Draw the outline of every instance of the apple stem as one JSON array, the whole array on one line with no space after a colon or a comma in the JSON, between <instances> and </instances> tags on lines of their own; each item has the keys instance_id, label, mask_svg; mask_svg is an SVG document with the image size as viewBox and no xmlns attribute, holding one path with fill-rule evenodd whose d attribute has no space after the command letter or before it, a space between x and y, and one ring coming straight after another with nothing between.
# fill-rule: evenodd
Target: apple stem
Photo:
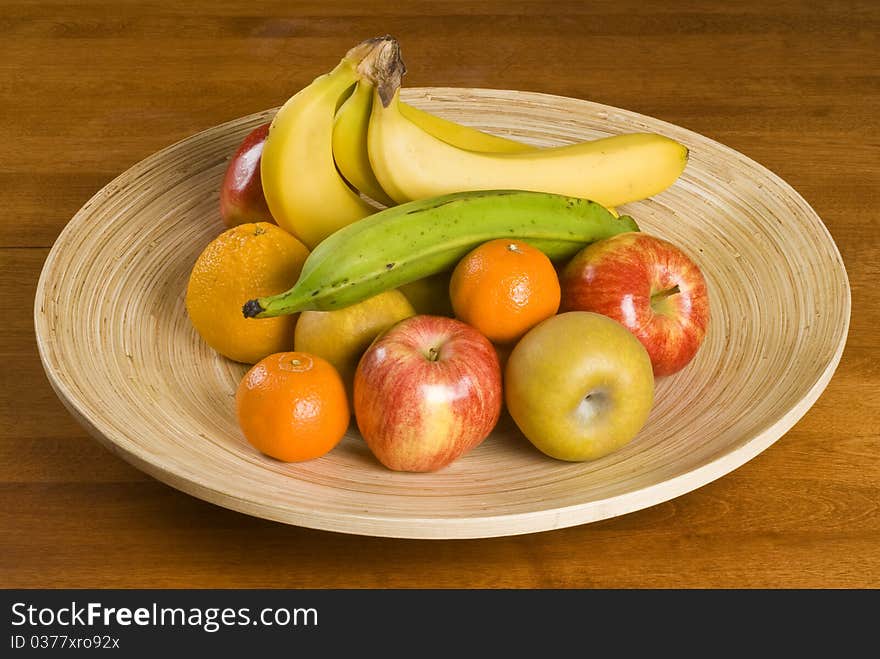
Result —
<instances>
[{"instance_id":1,"label":"apple stem","mask_svg":"<svg viewBox=\"0 0 880 659\"><path fill-rule=\"evenodd\" d=\"M675 285L675 286L671 288L657 293L651 296L652 302L658 301L679 293L680 293L679 285Z\"/></svg>"},{"instance_id":2,"label":"apple stem","mask_svg":"<svg viewBox=\"0 0 880 659\"><path fill-rule=\"evenodd\" d=\"M438 347L432 346L428 351L427 357L429 361L435 362L439 360L439 351Z\"/></svg>"}]
</instances>

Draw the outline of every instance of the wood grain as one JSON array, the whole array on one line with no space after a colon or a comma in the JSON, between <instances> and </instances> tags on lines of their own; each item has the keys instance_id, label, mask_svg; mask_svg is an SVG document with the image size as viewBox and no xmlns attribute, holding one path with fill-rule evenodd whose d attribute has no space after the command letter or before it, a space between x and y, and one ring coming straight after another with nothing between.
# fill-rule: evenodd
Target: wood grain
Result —
<instances>
[{"instance_id":1,"label":"wood grain","mask_svg":"<svg viewBox=\"0 0 880 659\"><path fill-rule=\"evenodd\" d=\"M0 403L0 544L4 549L0 586L474 586L478 587L675 586L880 587L880 374L876 365L880 316L880 261L873 217L877 203L878 76L866 63L876 56L880 13L874 3L706 3L412 3L365 9L363 3L172 3L140 9L135 4L10 2L0 25L0 176L7 203L0 229L0 294L5 309L25 312L4 314ZM790 182L820 214L841 250L851 281L853 304L849 341L838 371L816 406L772 448L721 480L667 503L613 520L543 534L475 541L417 541L353 537L263 522L200 502L149 479L97 445L68 416L43 377L33 338L29 305L46 250L75 211L102 185L145 155L209 126L277 104L331 64L352 39L390 31L402 41L409 68L406 84L499 87L539 91L584 98L649 114L708 135L754 158Z\"/></svg>"}]
</instances>

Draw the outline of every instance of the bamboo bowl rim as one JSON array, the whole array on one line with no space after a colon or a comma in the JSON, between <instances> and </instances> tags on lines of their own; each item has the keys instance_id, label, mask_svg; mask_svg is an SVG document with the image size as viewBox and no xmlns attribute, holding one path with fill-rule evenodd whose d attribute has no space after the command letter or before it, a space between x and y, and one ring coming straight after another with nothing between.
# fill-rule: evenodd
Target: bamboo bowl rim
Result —
<instances>
[{"instance_id":1,"label":"bamboo bowl rim","mask_svg":"<svg viewBox=\"0 0 880 659\"><path fill-rule=\"evenodd\" d=\"M718 446L692 428L674 428L676 409L661 409L633 443L593 464L558 463L519 442L514 448L489 440L440 475L399 475L372 464L353 430L336 458L282 467L253 452L232 434L226 437L195 411L190 419L167 418L168 424L190 422L193 427L162 434L149 416L164 409L140 404L144 394L167 404L170 394L143 389L136 397L125 364L157 348L139 334L124 335L126 322L160 328L173 355L205 369L218 396L245 371L197 345L180 321L168 328L134 303L90 297L88 288L127 284L135 276L155 276L160 283L180 282L180 271L168 280L161 279L164 259L144 256L154 250L187 251L188 262L174 266L185 273L204 244L222 229L216 207L225 160L248 131L272 117L277 107L215 126L171 145L137 163L97 192L68 223L50 250L39 279L33 312L40 358L54 391L77 420L108 449L157 479L199 498L248 514L300 526L365 535L418 538L473 538L530 533L597 521L655 505L694 490L743 465L782 437L818 399L833 375L846 345L852 299L843 261L830 233L810 205L780 177L738 152L690 130L636 113L588 101L538 93L491 89L405 88L406 101L451 119L541 145L559 144L620 132L655 131L680 140L691 148L691 162L679 181L661 195L623 207L648 232L667 237L690 250L709 279L713 318L707 340L694 362L681 373L658 382L656 410L677 390L689 390L687 402L692 409L711 386L698 377L718 360L730 368L757 367L772 359L774 348L788 356L779 386L796 376L796 393L765 389L770 402L755 400L755 408L764 415L756 425L743 410L727 419L722 413L742 400L724 390L715 398L729 406L718 410L719 422L730 423L725 443ZM755 273L765 273L779 288L772 303L790 313L764 319L770 329L788 341L753 348L765 338L735 332L732 313L737 307L756 332L754 291L725 291L711 256L712 239L725 245L713 255L728 264L745 264L739 283L744 290ZM500 494L478 475L500 460L509 469ZM809 301L784 299L804 280L818 311L815 322L805 320ZM230 467L262 474L272 483L263 492ZM126 229L153 209L167 211L128 235ZM730 343L752 350L737 364L723 350ZM735 222L729 233L699 219L702 214ZM793 364L792 350L803 350L810 364ZM180 303L180 290L166 290L167 305ZM669 220L681 221L696 237L679 233ZM161 360L154 360L155 374L168 378ZM121 322L102 326L102 313ZM498 436L517 434L515 429L499 427ZM142 304L164 305L158 294ZM166 379L158 378L150 385L158 391ZM306 497L300 504L285 487ZM602 475L618 479L607 487ZM793 253L779 252L789 242Z\"/></svg>"}]
</instances>

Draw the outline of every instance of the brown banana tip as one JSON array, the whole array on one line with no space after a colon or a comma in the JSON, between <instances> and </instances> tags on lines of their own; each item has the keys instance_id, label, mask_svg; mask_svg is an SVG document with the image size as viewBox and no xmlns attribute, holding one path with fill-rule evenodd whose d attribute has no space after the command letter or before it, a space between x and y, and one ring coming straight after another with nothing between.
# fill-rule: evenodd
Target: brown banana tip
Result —
<instances>
[{"instance_id":1,"label":"brown banana tip","mask_svg":"<svg viewBox=\"0 0 880 659\"><path fill-rule=\"evenodd\" d=\"M243 305L242 311L245 318L253 318L264 312L265 310L256 298L252 300L250 300Z\"/></svg>"}]
</instances>

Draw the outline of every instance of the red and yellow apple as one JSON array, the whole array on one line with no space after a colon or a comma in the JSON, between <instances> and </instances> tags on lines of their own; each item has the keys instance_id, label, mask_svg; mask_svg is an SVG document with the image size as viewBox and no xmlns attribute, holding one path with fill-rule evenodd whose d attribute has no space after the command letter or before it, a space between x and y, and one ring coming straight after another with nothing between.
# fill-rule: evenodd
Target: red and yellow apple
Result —
<instances>
[{"instance_id":1,"label":"red and yellow apple","mask_svg":"<svg viewBox=\"0 0 880 659\"><path fill-rule=\"evenodd\" d=\"M501 373L498 358L491 343L475 329L457 320L441 316L418 315L399 322L377 338L361 358L356 371L354 386L354 407L358 427L366 443L378 460L391 470L417 472L434 471L446 466L481 443L490 433L499 419L502 400Z\"/></svg>"},{"instance_id":2,"label":"red and yellow apple","mask_svg":"<svg viewBox=\"0 0 880 659\"><path fill-rule=\"evenodd\" d=\"M508 412L527 439L545 454L561 460L578 461L597 459L618 449L633 439L645 423L653 405L654 379L648 353L636 337L619 323L605 316L589 312L568 312L551 317L533 328L516 344L507 361L504 378L505 398Z\"/></svg>"},{"instance_id":3,"label":"red and yellow apple","mask_svg":"<svg viewBox=\"0 0 880 659\"><path fill-rule=\"evenodd\" d=\"M640 232L628 232L595 242L585 248L570 261L561 274L562 311L588 311L603 314L621 323L639 339L649 354L655 376L670 375L684 368L695 356L706 334L710 314L706 282L700 269L681 249L668 241Z\"/></svg>"},{"instance_id":4,"label":"red and yellow apple","mask_svg":"<svg viewBox=\"0 0 880 659\"><path fill-rule=\"evenodd\" d=\"M269 129L269 123L258 127L248 134L228 163L220 193L220 212L225 226L231 227L246 223L265 221L274 221L265 198L262 186L260 168L262 152Z\"/></svg>"}]
</instances>

